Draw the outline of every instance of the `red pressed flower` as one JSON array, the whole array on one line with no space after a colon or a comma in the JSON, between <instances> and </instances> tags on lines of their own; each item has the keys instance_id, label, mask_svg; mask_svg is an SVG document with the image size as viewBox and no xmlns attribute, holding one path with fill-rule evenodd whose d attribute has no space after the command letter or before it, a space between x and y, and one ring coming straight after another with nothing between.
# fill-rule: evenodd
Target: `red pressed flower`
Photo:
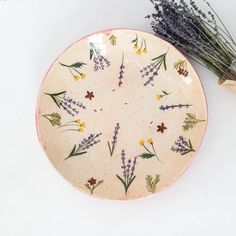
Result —
<instances>
[{"instance_id":1,"label":"red pressed flower","mask_svg":"<svg viewBox=\"0 0 236 236\"><path fill-rule=\"evenodd\" d=\"M95 97L94 96L93 92L91 92L87 91L87 95L84 97L87 98L90 100L93 100L91 99Z\"/></svg>"},{"instance_id":2,"label":"red pressed flower","mask_svg":"<svg viewBox=\"0 0 236 236\"><path fill-rule=\"evenodd\" d=\"M164 133L164 130L168 128L166 127L165 127L164 123L161 123L161 125L158 125L157 128L157 132L159 132Z\"/></svg>"},{"instance_id":3,"label":"red pressed flower","mask_svg":"<svg viewBox=\"0 0 236 236\"><path fill-rule=\"evenodd\" d=\"M96 178L95 180L92 176L87 182L91 185L95 185L96 183Z\"/></svg>"}]
</instances>

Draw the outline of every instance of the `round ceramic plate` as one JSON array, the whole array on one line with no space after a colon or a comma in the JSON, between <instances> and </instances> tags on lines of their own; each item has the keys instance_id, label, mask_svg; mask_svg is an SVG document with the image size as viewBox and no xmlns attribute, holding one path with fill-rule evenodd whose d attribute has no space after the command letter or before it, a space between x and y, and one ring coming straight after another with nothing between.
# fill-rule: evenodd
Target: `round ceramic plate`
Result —
<instances>
[{"instance_id":1,"label":"round ceramic plate","mask_svg":"<svg viewBox=\"0 0 236 236\"><path fill-rule=\"evenodd\" d=\"M141 198L158 192L174 182L191 162L199 147L205 130L207 117L207 107L203 89L200 80L188 60L175 48L165 41L149 33L125 29L114 29L92 34L74 43L59 56L50 68L42 84L39 95L36 118L40 141L48 157L60 174L77 188L90 195L111 199L130 199Z\"/></svg>"}]
</instances>

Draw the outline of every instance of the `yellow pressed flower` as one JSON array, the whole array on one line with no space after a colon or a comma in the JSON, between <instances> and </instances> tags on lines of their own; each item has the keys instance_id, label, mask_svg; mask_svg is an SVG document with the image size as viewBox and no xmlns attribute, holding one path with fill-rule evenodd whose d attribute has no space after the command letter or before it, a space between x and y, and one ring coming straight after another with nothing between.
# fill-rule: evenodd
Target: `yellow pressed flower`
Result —
<instances>
[{"instance_id":1,"label":"yellow pressed flower","mask_svg":"<svg viewBox=\"0 0 236 236\"><path fill-rule=\"evenodd\" d=\"M138 49L138 45L136 43L133 47L134 49Z\"/></svg>"},{"instance_id":2,"label":"yellow pressed flower","mask_svg":"<svg viewBox=\"0 0 236 236\"><path fill-rule=\"evenodd\" d=\"M86 128L84 127L86 127L86 123L84 122L83 121L80 125L80 127Z\"/></svg>"},{"instance_id":3,"label":"yellow pressed flower","mask_svg":"<svg viewBox=\"0 0 236 236\"><path fill-rule=\"evenodd\" d=\"M137 55L141 55L142 54L141 49L138 49L136 52Z\"/></svg>"},{"instance_id":4,"label":"yellow pressed flower","mask_svg":"<svg viewBox=\"0 0 236 236\"><path fill-rule=\"evenodd\" d=\"M153 142L152 138L149 138L147 142L150 144L153 144Z\"/></svg>"},{"instance_id":5,"label":"yellow pressed flower","mask_svg":"<svg viewBox=\"0 0 236 236\"><path fill-rule=\"evenodd\" d=\"M80 76L76 75L74 77L75 82L76 80L77 82L80 78Z\"/></svg>"},{"instance_id":6,"label":"yellow pressed flower","mask_svg":"<svg viewBox=\"0 0 236 236\"><path fill-rule=\"evenodd\" d=\"M83 132L84 130L83 126L82 128L81 126L78 130L78 132Z\"/></svg>"},{"instance_id":7,"label":"yellow pressed flower","mask_svg":"<svg viewBox=\"0 0 236 236\"><path fill-rule=\"evenodd\" d=\"M78 119L74 121L76 122L74 123L80 124L81 120L80 122L80 119Z\"/></svg>"},{"instance_id":8,"label":"yellow pressed flower","mask_svg":"<svg viewBox=\"0 0 236 236\"><path fill-rule=\"evenodd\" d=\"M156 96L157 100L160 100L162 97L162 95L157 94Z\"/></svg>"},{"instance_id":9,"label":"yellow pressed flower","mask_svg":"<svg viewBox=\"0 0 236 236\"><path fill-rule=\"evenodd\" d=\"M81 78L84 79L86 78L86 74L82 73L80 73Z\"/></svg>"},{"instance_id":10,"label":"yellow pressed flower","mask_svg":"<svg viewBox=\"0 0 236 236\"><path fill-rule=\"evenodd\" d=\"M139 143L141 146L144 146L144 140L140 140Z\"/></svg>"},{"instance_id":11,"label":"yellow pressed flower","mask_svg":"<svg viewBox=\"0 0 236 236\"><path fill-rule=\"evenodd\" d=\"M142 51L142 53L147 53L147 49L145 47Z\"/></svg>"}]
</instances>

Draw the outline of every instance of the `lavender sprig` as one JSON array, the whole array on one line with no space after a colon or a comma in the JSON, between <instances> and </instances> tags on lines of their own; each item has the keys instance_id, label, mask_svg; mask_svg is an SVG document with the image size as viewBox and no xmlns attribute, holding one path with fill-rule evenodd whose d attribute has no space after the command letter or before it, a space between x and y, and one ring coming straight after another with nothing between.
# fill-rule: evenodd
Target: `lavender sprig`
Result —
<instances>
[{"instance_id":1,"label":"lavender sprig","mask_svg":"<svg viewBox=\"0 0 236 236\"><path fill-rule=\"evenodd\" d=\"M167 70L166 63L166 56L168 52L168 50L166 53L162 54L161 55L157 57L152 59L152 62L148 65L142 68L140 71L142 78L147 78L147 80L144 84L144 86L146 86L151 83L158 74L158 72L163 64L165 70Z\"/></svg>"},{"instance_id":2,"label":"lavender sprig","mask_svg":"<svg viewBox=\"0 0 236 236\"><path fill-rule=\"evenodd\" d=\"M86 151L88 150L93 146L99 143L101 141L97 138L103 134L101 133L97 133L99 134L91 134L87 137L89 138L85 138L77 145L79 146L75 145L74 146L72 150L68 156L63 160L66 160L74 156L82 155L88 152Z\"/></svg>"},{"instance_id":3,"label":"lavender sprig","mask_svg":"<svg viewBox=\"0 0 236 236\"><path fill-rule=\"evenodd\" d=\"M175 105L167 105L163 106L162 104L159 108L161 110L165 111L166 110L178 108L180 109L185 107L186 108L190 108L188 107L192 106L192 104L179 104Z\"/></svg>"},{"instance_id":4,"label":"lavender sprig","mask_svg":"<svg viewBox=\"0 0 236 236\"><path fill-rule=\"evenodd\" d=\"M94 64L94 71L103 70L105 69L105 65L107 67L109 67L111 63L110 62L109 60L102 55L101 54L100 49L96 47L95 47L94 43L90 43L90 60L93 60Z\"/></svg>"},{"instance_id":5,"label":"lavender sprig","mask_svg":"<svg viewBox=\"0 0 236 236\"><path fill-rule=\"evenodd\" d=\"M125 155L125 151L123 150L122 149L121 156L122 165L121 167L123 170L123 178L121 177L117 174L116 177L120 180L123 185L125 190L125 193L126 195L131 184L134 180L136 176L134 175L136 163L137 163L137 157L134 157L133 159L133 163L131 159L128 159L126 163L125 159L126 159Z\"/></svg>"},{"instance_id":6,"label":"lavender sprig","mask_svg":"<svg viewBox=\"0 0 236 236\"><path fill-rule=\"evenodd\" d=\"M122 52L122 62L120 66L119 79L118 77L119 81L119 83L118 84L120 88L123 83L123 79L124 75L123 77L125 67L124 64L124 52Z\"/></svg>"},{"instance_id":7,"label":"lavender sprig","mask_svg":"<svg viewBox=\"0 0 236 236\"><path fill-rule=\"evenodd\" d=\"M111 145L109 141L107 142L110 154L110 156L112 156L114 152L116 144L117 144L118 136L118 132L120 128L120 124L118 123L117 123L114 129L113 139L112 140Z\"/></svg>"},{"instance_id":8,"label":"lavender sprig","mask_svg":"<svg viewBox=\"0 0 236 236\"><path fill-rule=\"evenodd\" d=\"M54 93L44 93L49 96L50 96L55 103L59 108L63 108L64 112L65 111L72 116L74 116L78 114L79 112L79 108L84 109L86 109L82 102L75 101L75 100L71 98L66 96L66 91L62 91L64 92Z\"/></svg>"},{"instance_id":9,"label":"lavender sprig","mask_svg":"<svg viewBox=\"0 0 236 236\"><path fill-rule=\"evenodd\" d=\"M190 139L188 139L188 142L183 136L179 136L179 137L175 143L171 148L172 151L177 153L181 153L179 154L184 155L190 152L195 152L195 150L194 150Z\"/></svg>"},{"instance_id":10,"label":"lavender sprig","mask_svg":"<svg viewBox=\"0 0 236 236\"><path fill-rule=\"evenodd\" d=\"M152 19L151 25L154 32L160 37L177 47L185 53L191 58L212 71L220 78L219 82L222 83L226 80L231 80L236 81L236 71L235 67L236 61L236 43L224 24L208 2L204 0L209 8L208 13L204 13L196 4L193 0L186 1L182 0L178 1L174 0L150 0L154 5L155 12L147 17Z\"/></svg>"}]
</instances>

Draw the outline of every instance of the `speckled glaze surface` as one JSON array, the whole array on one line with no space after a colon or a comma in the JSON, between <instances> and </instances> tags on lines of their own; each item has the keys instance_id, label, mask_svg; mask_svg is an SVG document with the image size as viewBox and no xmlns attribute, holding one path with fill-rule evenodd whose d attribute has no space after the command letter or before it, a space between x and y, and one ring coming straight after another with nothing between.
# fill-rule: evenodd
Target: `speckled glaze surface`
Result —
<instances>
[{"instance_id":1,"label":"speckled glaze surface","mask_svg":"<svg viewBox=\"0 0 236 236\"><path fill-rule=\"evenodd\" d=\"M36 117L39 139L48 157L60 174L77 188L90 195L109 199L126 200L140 198L159 192L172 183L180 176L193 159L200 145L206 125L207 117L207 108L204 92L198 76L186 58L170 44L146 32L124 29L114 29L93 34L78 41L65 50L56 60L49 70L43 82L39 93Z\"/></svg>"}]
</instances>

